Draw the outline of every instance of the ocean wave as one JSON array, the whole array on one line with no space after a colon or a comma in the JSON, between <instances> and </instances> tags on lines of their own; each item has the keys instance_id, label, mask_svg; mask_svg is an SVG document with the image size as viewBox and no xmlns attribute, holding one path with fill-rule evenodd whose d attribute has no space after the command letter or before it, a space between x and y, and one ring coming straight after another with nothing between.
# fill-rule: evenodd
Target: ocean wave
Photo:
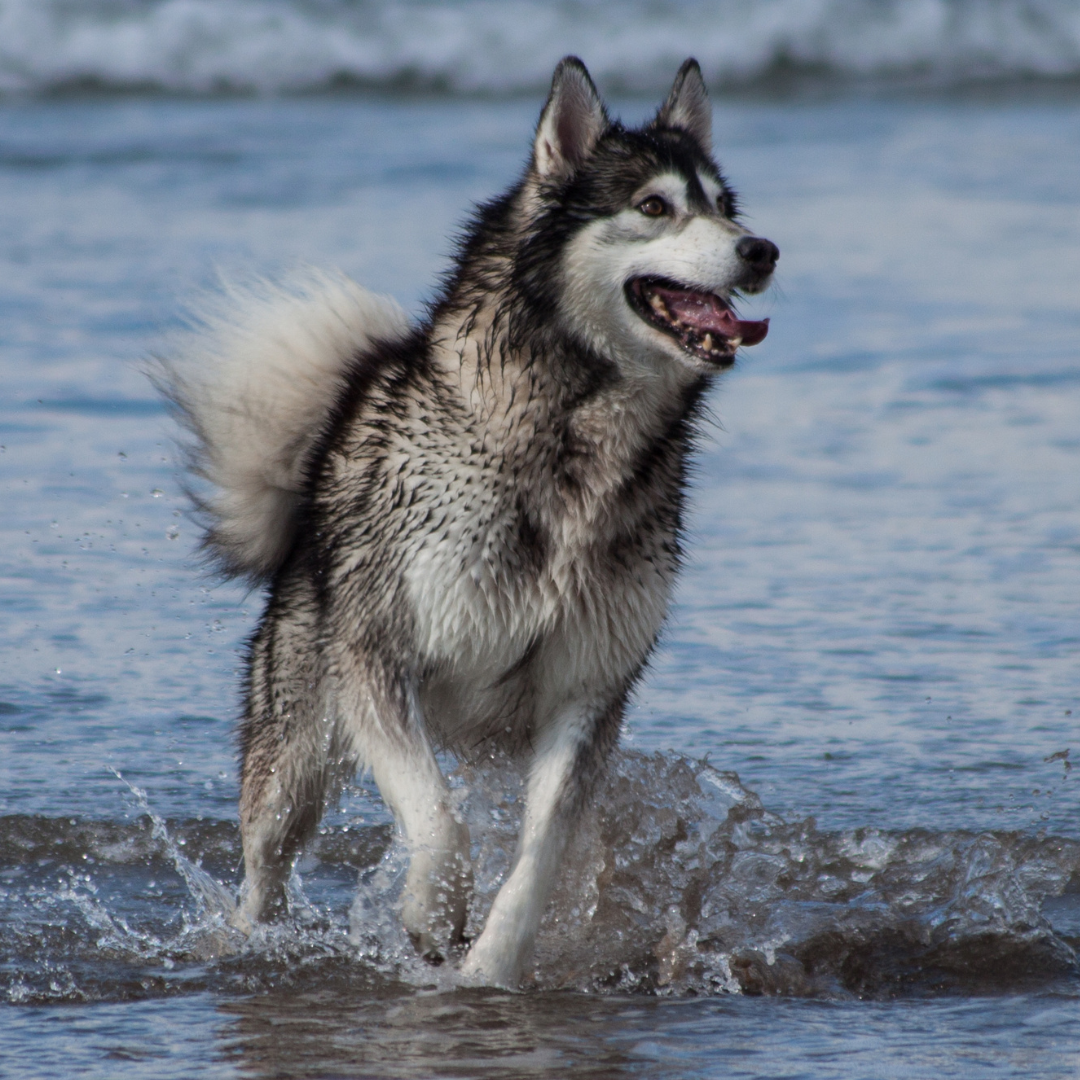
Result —
<instances>
[{"instance_id":1,"label":"ocean wave","mask_svg":"<svg viewBox=\"0 0 1080 1080\"><path fill-rule=\"evenodd\" d=\"M766 82L794 73L809 77L940 82L1080 77L1080 7L1072 0L661 0L636 0L615 6L594 0L461 0L449 3L413 0L0 0L0 94L42 94L88 87L190 94L319 92L344 85L498 94L542 91L558 58L568 52L580 54L607 90L658 92L687 53L696 55L714 88Z\"/></svg>"}]
</instances>

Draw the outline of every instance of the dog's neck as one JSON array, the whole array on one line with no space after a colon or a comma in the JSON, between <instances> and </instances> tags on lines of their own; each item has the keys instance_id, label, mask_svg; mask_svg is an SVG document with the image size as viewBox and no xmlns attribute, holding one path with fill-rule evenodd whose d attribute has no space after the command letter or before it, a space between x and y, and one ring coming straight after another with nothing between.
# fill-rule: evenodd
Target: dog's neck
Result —
<instances>
[{"instance_id":1,"label":"dog's neck","mask_svg":"<svg viewBox=\"0 0 1080 1080\"><path fill-rule=\"evenodd\" d=\"M556 474L560 488L574 503L591 505L596 513L612 494L631 482L643 458L656 453L658 443L678 439L681 445L664 448L681 456L689 448L691 420L708 381L703 378L683 379L627 375L625 366L576 342L550 320L542 324L507 290L495 295L463 290L470 303L454 302L453 296L439 307L430 332L431 357L441 385L453 395L487 449L528 468ZM525 326L536 327L530 336L522 332Z\"/></svg>"}]
</instances>

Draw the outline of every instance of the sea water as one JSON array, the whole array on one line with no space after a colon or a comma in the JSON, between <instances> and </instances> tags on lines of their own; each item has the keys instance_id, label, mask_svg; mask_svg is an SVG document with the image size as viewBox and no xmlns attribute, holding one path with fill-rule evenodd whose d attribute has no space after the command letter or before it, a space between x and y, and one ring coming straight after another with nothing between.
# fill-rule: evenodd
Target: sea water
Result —
<instances>
[{"instance_id":1,"label":"sea water","mask_svg":"<svg viewBox=\"0 0 1080 1080\"><path fill-rule=\"evenodd\" d=\"M291 918L239 941L226 923L239 881L234 735L242 646L263 598L205 574L180 485L177 431L140 369L183 323L185 304L223 278L285 273L299 263L338 267L421 313L472 203L504 189L521 170L539 100L355 92L287 98L9 97L0 104L0 896L0 1074L16 1076L449 1076L892 1077L1075 1076L1080 1053L1080 793L1076 776L1080 628L1080 97L1057 91L719 98L715 142L754 228L782 249L776 287L743 307L746 317L772 317L771 332L715 390L695 473L686 568L666 635L630 710L623 747L568 857L522 994L458 989L453 969L418 962L396 920L404 853L374 789L358 781L328 817L293 879ZM472 833L477 883L469 924L475 932L507 866L520 813L520 778L506 762L444 763ZM656 103L617 95L614 110L636 122Z\"/></svg>"}]
</instances>

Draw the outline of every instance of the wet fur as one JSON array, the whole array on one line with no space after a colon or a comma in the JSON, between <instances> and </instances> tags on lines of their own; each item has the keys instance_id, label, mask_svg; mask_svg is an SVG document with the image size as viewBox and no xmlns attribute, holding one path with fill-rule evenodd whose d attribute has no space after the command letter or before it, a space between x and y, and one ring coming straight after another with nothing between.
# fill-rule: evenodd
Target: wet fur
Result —
<instances>
[{"instance_id":1,"label":"wet fur","mask_svg":"<svg viewBox=\"0 0 1080 1080\"><path fill-rule=\"evenodd\" d=\"M238 923L247 926L282 909L290 867L342 783L358 768L370 768L411 849L402 916L421 952L444 955L461 942L471 882L468 832L455 817L434 753L443 748L470 759L497 749L518 756L529 768L527 806L515 864L461 968L474 981L512 986L520 979L570 830L618 737L624 707L662 628L677 572L687 467L701 400L715 372L606 298L622 271L612 258L639 258L650 246L701 267L711 289L760 288L768 276L739 262L732 196L709 156L708 102L695 64L686 64L656 122L638 131L610 122L580 61L559 65L526 173L510 192L480 209L464 236L452 274L424 323L408 330L395 305L333 278L334 303L317 278L241 304L163 368L160 380L195 433L195 464L219 489L207 500L208 544L229 571L269 585L268 607L251 642L241 738L245 889ZM682 177L683 225L634 244L617 238L641 227L632 200L657 176ZM259 378L260 326L278 325L265 352L286 381Z\"/></svg>"}]
</instances>

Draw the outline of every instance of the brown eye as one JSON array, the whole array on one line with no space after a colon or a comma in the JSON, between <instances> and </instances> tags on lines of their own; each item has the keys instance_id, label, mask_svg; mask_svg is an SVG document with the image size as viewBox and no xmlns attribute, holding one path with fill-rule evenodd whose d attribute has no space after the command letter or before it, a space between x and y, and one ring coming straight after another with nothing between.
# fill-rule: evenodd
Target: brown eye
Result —
<instances>
[{"instance_id":1,"label":"brown eye","mask_svg":"<svg viewBox=\"0 0 1080 1080\"><path fill-rule=\"evenodd\" d=\"M661 197L655 195L647 197L637 208L644 214L651 217L659 217L666 213L667 209L667 205Z\"/></svg>"}]
</instances>

